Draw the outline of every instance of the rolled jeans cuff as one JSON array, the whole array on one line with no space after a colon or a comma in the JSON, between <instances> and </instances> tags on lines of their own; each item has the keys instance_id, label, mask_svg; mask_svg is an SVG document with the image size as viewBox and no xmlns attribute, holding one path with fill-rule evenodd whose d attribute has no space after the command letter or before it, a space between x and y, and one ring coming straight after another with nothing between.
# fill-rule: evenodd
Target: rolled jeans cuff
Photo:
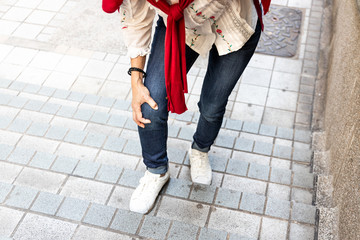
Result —
<instances>
[{"instance_id":1,"label":"rolled jeans cuff","mask_svg":"<svg viewBox=\"0 0 360 240\"><path fill-rule=\"evenodd\" d=\"M147 170L152 173L155 174L165 174L168 170L168 165L163 165L165 166L160 166L156 168L151 168L147 167Z\"/></svg>"},{"instance_id":2,"label":"rolled jeans cuff","mask_svg":"<svg viewBox=\"0 0 360 240\"><path fill-rule=\"evenodd\" d=\"M210 148L210 147L201 148L195 143L197 142L193 142L191 148L194 149L195 149L201 152L205 152L205 153L209 152Z\"/></svg>"}]
</instances>

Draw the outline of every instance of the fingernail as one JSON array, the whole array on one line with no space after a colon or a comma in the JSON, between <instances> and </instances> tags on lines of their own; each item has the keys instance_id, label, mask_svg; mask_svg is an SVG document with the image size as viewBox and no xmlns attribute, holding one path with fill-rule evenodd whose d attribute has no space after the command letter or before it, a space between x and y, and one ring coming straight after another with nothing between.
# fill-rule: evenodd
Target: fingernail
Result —
<instances>
[{"instance_id":1,"label":"fingernail","mask_svg":"<svg viewBox=\"0 0 360 240\"><path fill-rule=\"evenodd\" d=\"M156 107L153 109L158 110L158 106L154 106Z\"/></svg>"}]
</instances>

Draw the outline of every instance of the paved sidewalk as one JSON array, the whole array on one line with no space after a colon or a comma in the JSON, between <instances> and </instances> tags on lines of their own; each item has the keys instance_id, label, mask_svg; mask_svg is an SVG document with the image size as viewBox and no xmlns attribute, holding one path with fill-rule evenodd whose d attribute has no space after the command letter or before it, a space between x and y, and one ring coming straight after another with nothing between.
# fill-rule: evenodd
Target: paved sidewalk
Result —
<instances>
[{"instance_id":1,"label":"paved sidewalk","mask_svg":"<svg viewBox=\"0 0 360 240\"><path fill-rule=\"evenodd\" d=\"M129 66L120 32L113 33L120 16L102 13L100 1L62 0L1 0L0 5L0 239L207 239L315 239L314 177L312 173L311 119L322 11L322 0L273 0L273 4L297 8L303 11L302 31L297 56L286 58L255 54L230 98L222 128L210 155L214 179L211 186L192 184L189 177L188 149L198 120L197 105L205 70L205 59L200 59L190 72L188 79L190 92L187 96L189 111L182 115L171 114L169 124L169 153L171 180L163 190L152 212L145 216L128 211L129 199L144 171L136 125L132 121L130 103L131 98L130 79L126 72Z\"/></svg>"}]
</instances>

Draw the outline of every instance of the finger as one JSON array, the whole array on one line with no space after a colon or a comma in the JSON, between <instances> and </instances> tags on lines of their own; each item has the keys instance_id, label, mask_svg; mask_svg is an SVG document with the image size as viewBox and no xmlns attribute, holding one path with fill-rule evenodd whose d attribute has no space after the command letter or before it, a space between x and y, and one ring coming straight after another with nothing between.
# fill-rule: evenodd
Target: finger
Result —
<instances>
[{"instance_id":1,"label":"finger","mask_svg":"<svg viewBox=\"0 0 360 240\"><path fill-rule=\"evenodd\" d=\"M142 113L141 111L136 111L135 116L136 114L136 120L144 124L148 124L152 122L148 119L143 118Z\"/></svg>"},{"instance_id":2,"label":"finger","mask_svg":"<svg viewBox=\"0 0 360 240\"><path fill-rule=\"evenodd\" d=\"M139 121L137 120L135 112L133 112L133 121L140 127L145 128L145 125Z\"/></svg>"},{"instance_id":3,"label":"finger","mask_svg":"<svg viewBox=\"0 0 360 240\"><path fill-rule=\"evenodd\" d=\"M158 106L156 102L149 96L146 98L146 101L152 109L157 110L158 110Z\"/></svg>"}]
</instances>

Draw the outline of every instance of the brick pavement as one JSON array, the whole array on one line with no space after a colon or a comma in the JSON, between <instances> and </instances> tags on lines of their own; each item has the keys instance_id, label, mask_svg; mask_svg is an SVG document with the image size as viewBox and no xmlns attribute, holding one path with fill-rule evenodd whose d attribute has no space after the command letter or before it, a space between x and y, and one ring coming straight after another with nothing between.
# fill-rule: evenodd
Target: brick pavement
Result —
<instances>
[{"instance_id":1,"label":"brick pavement","mask_svg":"<svg viewBox=\"0 0 360 240\"><path fill-rule=\"evenodd\" d=\"M189 93L186 99L190 110L182 115L171 114L169 122L169 140L168 145L171 179L161 193L152 212L145 216L130 212L128 206L130 197L144 171L136 125L132 121L130 103L131 95L129 79L126 73L129 63L123 52L115 51L108 43L98 50L74 41L65 42L70 35L59 40L58 36L66 31L74 16L76 7L85 2L76 0L3 0L0 5L0 239L239 239L315 239L316 209L314 205L314 182L316 177L312 173L312 140L310 125L322 12L322 0L273 0L273 4L298 8L304 12L301 39L297 55L292 59L255 54L231 96L220 133L209 155L213 169L213 182L211 186L192 184L189 175L188 150L199 114L196 107L205 70L201 61L189 72ZM110 21L116 21L115 16L97 14ZM95 1L91 1L89 10L98 11Z\"/></svg>"}]
</instances>

